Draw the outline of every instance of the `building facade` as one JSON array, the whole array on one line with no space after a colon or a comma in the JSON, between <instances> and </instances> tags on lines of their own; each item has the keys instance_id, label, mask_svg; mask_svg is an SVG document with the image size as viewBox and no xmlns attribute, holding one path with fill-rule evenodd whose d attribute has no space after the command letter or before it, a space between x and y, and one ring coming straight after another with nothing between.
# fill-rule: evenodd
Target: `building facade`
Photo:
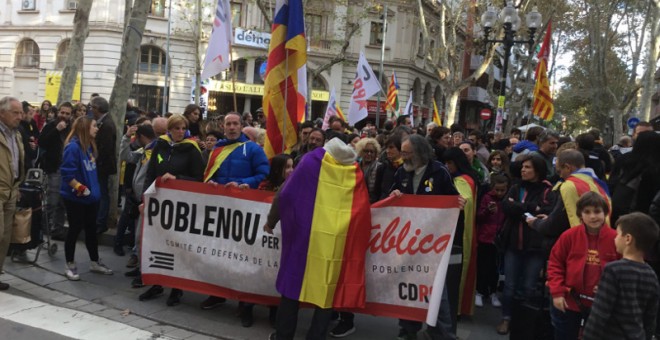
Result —
<instances>
[{"instance_id":1,"label":"building facade","mask_svg":"<svg viewBox=\"0 0 660 340\"><path fill-rule=\"evenodd\" d=\"M386 118L384 103L390 76L395 71L400 85L399 99L402 110L412 89L416 121L428 120L433 110L432 99L442 108L441 87L424 57L418 11L413 1L390 1L387 5L388 28L384 35L382 28L384 6L365 0L342 2L316 0L306 2L305 19L308 42L308 70L322 67L340 53L346 40L348 23L360 25L357 32L350 37L345 59L329 68L312 81L311 119L324 115L329 91L334 88L344 111L348 109L359 53L363 52L378 77L381 54L381 43L385 45L381 97L381 121ZM55 101L73 27L73 19L77 2L73 0L6 0L6 10L0 12L0 95L12 95L36 104L45 99ZM196 11L187 1L172 0L172 15L168 17L168 0L148 0L152 2L145 30L131 96L142 109L162 112L166 77L169 73L168 87L169 97L167 111L178 113L190 102L196 70L196 50L203 62L215 1L203 0L203 31L200 45L196 43L195 34L197 22ZM270 26L253 0L231 0L235 43L231 52L235 67L212 78L205 85L209 95L209 111L223 113L234 109L234 95L238 111L254 111L262 106L263 80L270 36ZM75 99L87 102L92 93L110 97L120 56L124 24L124 1L94 0L89 20L89 36L86 40ZM432 1L425 1L427 8L426 19L430 24L438 20ZM377 97L369 100L370 117L374 118L377 111ZM171 24L169 50L167 45L168 20ZM436 39L432 34L430 44L432 49ZM438 29L431 24L431 33ZM273 11L266 2L266 10Z\"/></svg>"}]
</instances>

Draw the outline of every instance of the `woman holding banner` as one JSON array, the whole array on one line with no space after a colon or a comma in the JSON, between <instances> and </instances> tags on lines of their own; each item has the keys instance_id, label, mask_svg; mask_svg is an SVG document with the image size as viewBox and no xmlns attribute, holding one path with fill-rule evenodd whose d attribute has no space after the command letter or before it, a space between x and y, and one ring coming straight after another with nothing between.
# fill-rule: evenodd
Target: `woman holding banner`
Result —
<instances>
[{"instance_id":1,"label":"woman holding banner","mask_svg":"<svg viewBox=\"0 0 660 340\"><path fill-rule=\"evenodd\" d=\"M201 151L196 141L190 138L187 130L188 122L182 115L172 115L167 122L167 133L159 138L156 143L149 161L145 181L145 187L149 187L157 177L161 177L161 181L166 181L172 179L179 179L202 182L204 167ZM151 287L144 293L139 296L140 301L152 299L163 293L163 286L156 285ZM166 302L167 306L173 306L179 304L183 292L179 289L173 288Z\"/></svg>"}]
</instances>

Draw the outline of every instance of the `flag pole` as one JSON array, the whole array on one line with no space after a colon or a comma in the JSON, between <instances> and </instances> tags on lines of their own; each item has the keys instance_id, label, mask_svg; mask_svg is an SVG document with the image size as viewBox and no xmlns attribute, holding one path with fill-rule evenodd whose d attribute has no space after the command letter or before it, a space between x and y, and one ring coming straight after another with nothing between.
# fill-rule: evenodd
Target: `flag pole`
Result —
<instances>
[{"instance_id":1,"label":"flag pole","mask_svg":"<svg viewBox=\"0 0 660 340\"><path fill-rule=\"evenodd\" d=\"M229 51L230 63L232 70L232 85L233 99L233 103L234 111L238 113L237 104L236 83L236 66L234 62L233 61L233 46L231 43L229 46Z\"/></svg>"},{"instance_id":2,"label":"flag pole","mask_svg":"<svg viewBox=\"0 0 660 340\"><path fill-rule=\"evenodd\" d=\"M379 68L379 85L382 85L383 73L383 68L385 49L385 42L387 26L387 2L384 6L383 23L383 32L381 46L381 52ZM376 128L379 129L380 117L380 111L381 107L380 105L381 91L379 91L377 96L376 115Z\"/></svg>"},{"instance_id":3,"label":"flag pole","mask_svg":"<svg viewBox=\"0 0 660 340\"><path fill-rule=\"evenodd\" d=\"M286 52L285 61L285 83L284 90L285 88L284 97L284 103L283 112L282 119L283 117L282 126L282 146L281 153L284 153L286 146L286 121L288 116L289 116L287 107L288 101L288 81L289 77L288 66L289 50L285 47L285 54Z\"/></svg>"}]
</instances>

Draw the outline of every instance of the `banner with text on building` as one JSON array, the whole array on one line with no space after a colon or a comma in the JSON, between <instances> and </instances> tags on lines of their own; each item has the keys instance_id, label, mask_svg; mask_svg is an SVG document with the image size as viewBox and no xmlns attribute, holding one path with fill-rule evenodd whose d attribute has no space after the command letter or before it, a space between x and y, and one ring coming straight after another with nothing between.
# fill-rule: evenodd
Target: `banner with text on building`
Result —
<instances>
[{"instance_id":1,"label":"banner with text on building","mask_svg":"<svg viewBox=\"0 0 660 340\"><path fill-rule=\"evenodd\" d=\"M255 190L241 191L208 184L173 180L163 183L158 181L147 190L142 225L143 230L141 266L144 283L161 285L249 302L276 306L279 300L275 285L280 259L281 237L279 225L275 228L273 236L262 231L274 193ZM366 256L366 308L354 312L435 323L447 269L454 232L459 213L456 196L405 196L387 199L372 206L372 221L370 242Z\"/></svg>"}]
</instances>

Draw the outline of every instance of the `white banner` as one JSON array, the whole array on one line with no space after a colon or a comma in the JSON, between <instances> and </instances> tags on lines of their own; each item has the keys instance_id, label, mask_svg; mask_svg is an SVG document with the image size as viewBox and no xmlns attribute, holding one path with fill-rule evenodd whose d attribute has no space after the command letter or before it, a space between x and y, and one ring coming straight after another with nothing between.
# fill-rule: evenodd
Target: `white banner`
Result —
<instances>
[{"instance_id":1,"label":"white banner","mask_svg":"<svg viewBox=\"0 0 660 340\"><path fill-rule=\"evenodd\" d=\"M165 183L158 181L146 191L143 220L141 266L144 283L161 285L249 302L271 305L278 304L279 295L275 289L275 282L279 268L281 237L279 225L274 229L274 235L264 233L262 229L274 194L266 191L229 189L202 183L172 180ZM400 198L387 199L372 206L372 231L366 258L366 308L351 310L360 313L422 321L435 324L451 250L453 235L459 213L455 196L423 196L405 195Z\"/></svg>"},{"instance_id":2,"label":"white banner","mask_svg":"<svg viewBox=\"0 0 660 340\"><path fill-rule=\"evenodd\" d=\"M199 79L205 80L218 74L230 66L230 48L232 37L232 15L229 0L218 0L216 11L213 23L213 29L208 44L204 67Z\"/></svg>"},{"instance_id":3,"label":"white banner","mask_svg":"<svg viewBox=\"0 0 660 340\"><path fill-rule=\"evenodd\" d=\"M405 107L404 112L401 114L405 116L407 115L411 117L412 120L413 114L413 107L412 100L413 96L413 92L411 89L408 100Z\"/></svg>"},{"instance_id":4,"label":"white banner","mask_svg":"<svg viewBox=\"0 0 660 340\"><path fill-rule=\"evenodd\" d=\"M267 50L269 46L271 38L271 34L268 32L263 32L236 27L234 30L234 44L238 45L254 47Z\"/></svg>"},{"instance_id":5,"label":"white banner","mask_svg":"<svg viewBox=\"0 0 660 340\"><path fill-rule=\"evenodd\" d=\"M367 99L382 90L379 81L362 52L361 51L356 72L356 77L353 84L354 85L349 108L348 117L348 123L352 125L367 117L368 113L367 104Z\"/></svg>"}]
</instances>

